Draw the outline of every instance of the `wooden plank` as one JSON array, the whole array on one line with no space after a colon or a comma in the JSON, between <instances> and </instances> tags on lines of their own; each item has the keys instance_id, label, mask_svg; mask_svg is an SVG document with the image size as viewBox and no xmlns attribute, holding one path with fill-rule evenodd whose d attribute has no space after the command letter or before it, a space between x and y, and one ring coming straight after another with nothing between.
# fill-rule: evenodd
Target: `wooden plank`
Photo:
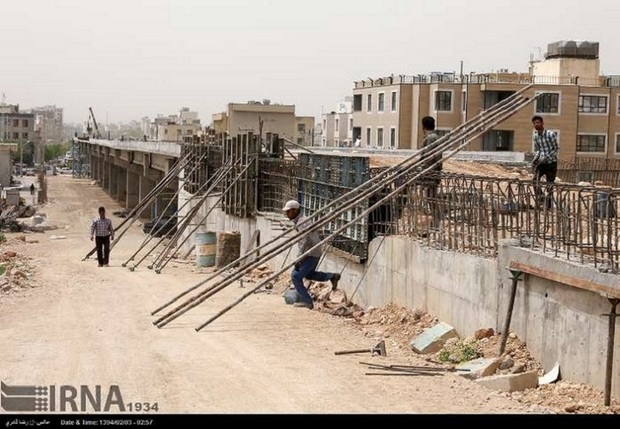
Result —
<instances>
[{"instance_id":1,"label":"wooden plank","mask_svg":"<svg viewBox=\"0 0 620 429\"><path fill-rule=\"evenodd\" d=\"M603 285L584 279L579 279L560 273L554 272L537 267L513 261L510 262L509 269L518 271L538 277L581 289L602 294L616 298L620 298L620 290Z\"/></svg>"}]
</instances>

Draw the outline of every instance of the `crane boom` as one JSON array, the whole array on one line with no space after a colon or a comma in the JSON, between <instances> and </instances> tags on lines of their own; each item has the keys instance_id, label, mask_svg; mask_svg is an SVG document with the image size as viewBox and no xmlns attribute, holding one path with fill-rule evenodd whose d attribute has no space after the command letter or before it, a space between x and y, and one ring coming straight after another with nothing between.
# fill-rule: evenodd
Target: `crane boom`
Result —
<instances>
[{"instance_id":1,"label":"crane boom","mask_svg":"<svg viewBox=\"0 0 620 429\"><path fill-rule=\"evenodd\" d=\"M95 138L100 138L101 136L99 128L93 111L92 107L89 107L90 114L93 121L94 126L96 134Z\"/></svg>"}]
</instances>

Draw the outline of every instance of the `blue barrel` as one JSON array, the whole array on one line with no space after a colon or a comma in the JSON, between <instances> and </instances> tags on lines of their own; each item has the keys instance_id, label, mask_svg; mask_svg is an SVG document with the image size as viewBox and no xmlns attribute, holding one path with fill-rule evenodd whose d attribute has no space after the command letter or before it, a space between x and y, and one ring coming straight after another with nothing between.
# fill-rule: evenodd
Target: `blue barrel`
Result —
<instances>
[{"instance_id":1,"label":"blue barrel","mask_svg":"<svg viewBox=\"0 0 620 429\"><path fill-rule=\"evenodd\" d=\"M216 250L217 236L215 232L202 232L195 234L196 265L199 267L211 267L215 266L216 260Z\"/></svg>"}]
</instances>

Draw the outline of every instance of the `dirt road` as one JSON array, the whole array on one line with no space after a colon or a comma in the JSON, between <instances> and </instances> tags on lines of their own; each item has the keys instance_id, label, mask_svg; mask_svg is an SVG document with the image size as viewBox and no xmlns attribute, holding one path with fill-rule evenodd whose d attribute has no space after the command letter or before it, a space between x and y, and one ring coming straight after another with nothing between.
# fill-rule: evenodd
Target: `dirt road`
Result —
<instances>
[{"instance_id":1,"label":"dirt road","mask_svg":"<svg viewBox=\"0 0 620 429\"><path fill-rule=\"evenodd\" d=\"M35 268L31 283L35 286L19 293L0 294L0 379L8 384L119 386L124 402L156 402L160 413L313 413L425 413L464 414L533 412L517 402L453 374L431 377L366 376L361 360L386 364L399 363L400 355L388 350L388 357L372 357L368 354L335 356L333 351L371 347L375 344L345 320L315 311L287 306L279 294L260 293L252 296L200 332L193 329L240 296L245 290L234 284L161 330L153 326L151 312L177 294L205 278L191 265L168 266L158 275L143 264L133 272L121 266L145 238L136 223L112 251L109 268L98 268L95 260L81 261L93 246L88 237L88 228L98 206L104 204L110 213L121 208L98 187L85 180L53 175L49 180L49 203L38 209L47 215L48 222L61 227L57 230L27 235L25 243L14 239L18 234L7 234L8 241L0 250L10 249L30 258ZM122 219L112 218L118 226Z\"/></svg>"}]
</instances>

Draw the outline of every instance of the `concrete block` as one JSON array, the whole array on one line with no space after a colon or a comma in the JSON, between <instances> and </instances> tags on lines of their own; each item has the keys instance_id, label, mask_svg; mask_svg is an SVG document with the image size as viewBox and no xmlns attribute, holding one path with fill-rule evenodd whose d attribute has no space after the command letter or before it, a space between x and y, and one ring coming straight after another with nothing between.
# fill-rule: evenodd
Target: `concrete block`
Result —
<instances>
[{"instance_id":1,"label":"concrete block","mask_svg":"<svg viewBox=\"0 0 620 429\"><path fill-rule=\"evenodd\" d=\"M457 366L456 369L459 370L459 374L463 377L470 380L475 380L483 377L487 377L495 374L502 360L495 358L481 358L464 363Z\"/></svg>"},{"instance_id":2,"label":"concrete block","mask_svg":"<svg viewBox=\"0 0 620 429\"><path fill-rule=\"evenodd\" d=\"M410 345L415 353L422 354L430 354L435 353L442 349L443 346L446 341L452 338L458 338L458 335L453 327L445 323L439 323L433 327L428 329L411 341Z\"/></svg>"},{"instance_id":3,"label":"concrete block","mask_svg":"<svg viewBox=\"0 0 620 429\"><path fill-rule=\"evenodd\" d=\"M516 392L538 387L538 374L535 372L528 372L530 373L499 375L479 379L475 382L483 386L493 390L505 392Z\"/></svg>"}]
</instances>

